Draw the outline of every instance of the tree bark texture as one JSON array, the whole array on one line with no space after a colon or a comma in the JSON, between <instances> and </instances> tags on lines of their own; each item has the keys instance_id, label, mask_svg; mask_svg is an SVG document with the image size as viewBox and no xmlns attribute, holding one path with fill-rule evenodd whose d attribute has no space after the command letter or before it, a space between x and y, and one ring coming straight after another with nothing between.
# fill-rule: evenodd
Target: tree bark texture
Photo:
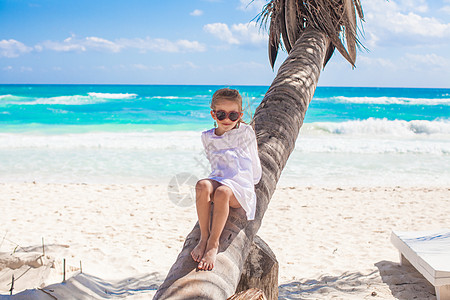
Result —
<instances>
[{"instance_id":1,"label":"tree bark texture","mask_svg":"<svg viewBox=\"0 0 450 300\"><path fill-rule=\"evenodd\" d=\"M256 288L252 288L244 291L239 292L232 296L226 299L229 300L268 300L265 296L264 292L261 290Z\"/></svg>"},{"instance_id":2,"label":"tree bark texture","mask_svg":"<svg viewBox=\"0 0 450 300\"><path fill-rule=\"evenodd\" d=\"M230 214L220 239L220 244L216 262L213 271L200 271L196 269L197 263L192 260L190 253L199 240L200 234L198 223L187 237L182 250L163 283L155 295L154 299L226 299L234 294L254 238L261 225L262 219L274 192L282 171L293 149L308 106L313 96L317 84L329 41L325 34L308 27L297 41L286 60L280 67L277 75L261 103L256 109L253 121L258 143L258 150L263 172L261 180L255 187L257 199L257 208L255 220L247 221L243 209L230 209Z\"/></svg>"},{"instance_id":3,"label":"tree bark texture","mask_svg":"<svg viewBox=\"0 0 450 300\"><path fill-rule=\"evenodd\" d=\"M244 265L244 268L238 285L236 291L236 293L254 288L261 290L268 300L278 300L278 275L279 265L275 255L267 244L256 234L250 252Z\"/></svg>"}]
</instances>

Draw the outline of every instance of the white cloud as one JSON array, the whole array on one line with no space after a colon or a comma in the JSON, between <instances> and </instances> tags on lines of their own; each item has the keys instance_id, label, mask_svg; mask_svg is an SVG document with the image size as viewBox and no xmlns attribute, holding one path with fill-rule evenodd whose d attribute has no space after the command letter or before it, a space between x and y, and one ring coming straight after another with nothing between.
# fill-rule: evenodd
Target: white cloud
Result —
<instances>
[{"instance_id":1,"label":"white cloud","mask_svg":"<svg viewBox=\"0 0 450 300\"><path fill-rule=\"evenodd\" d=\"M366 36L368 37L366 41L367 41L367 46L370 48L368 49L372 48L376 47L376 46L380 39L374 32L368 31L370 32L366 32Z\"/></svg>"},{"instance_id":2,"label":"white cloud","mask_svg":"<svg viewBox=\"0 0 450 300\"><path fill-rule=\"evenodd\" d=\"M77 38L74 34L70 37L61 42L57 41L46 41L40 44L36 45L35 49L38 51L41 51L45 49L50 50L61 52L66 52L77 51L84 52L88 50L107 51L113 52L115 53L120 52L123 47L117 43L101 38L97 37L93 37Z\"/></svg>"},{"instance_id":3,"label":"white cloud","mask_svg":"<svg viewBox=\"0 0 450 300\"><path fill-rule=\"evenodd\" d=\"M359 56L358 61L360 67L372 70L381 69L385 71L393 73L400 72L414 72L423 73L441 71L446 72L450 66L450 61L449 59L433 53L424 54L414 53L406 53L405 55L399 58L388 58L365 56Z\"/></svg>"},{"instance_id":4,"label":"white cloud","mask_svg":"<svg viewBox=\"0 0 450 300\"><path fill-rule=\"evenodd\" d=\"M171 66L173 70L174 69L197 69L200 67L190 61L187 61L182 64L175 64Z\"/></svg>"},{"instance_id":5,"label":"white cloud","mask_svg":"<svg viewBox=\"0 0 450 300\"><path fill-rule=\"evenodd\" d=\"M431 45L447 43L450 37L450 23L446 23L424 14L429 10L425 0L401 0L396 2L392 1L378 0L368 0L363 2L366 22L364 28L367 42L369 46L384 45Z\"/></svg>"},{"instance_id":6,"label":"white cloud","mask_svg":"<svg viewBox=\"0 0 450 300\"><path fill-rule=\"evenodd\" d=\"M192 62L188 61L186 61L186 65L193 69L196 69L200 67Z\"/></svg>"},{"instance_id":7,"label":"white cloud","mask_svg":"<svg viewBox=\"0 0 450 300\"><path fill-rule=\"evenodd\" d=\"M239 23L241 24L236 24L232 25L232 31L236 33L236 35L241 42L242 43L248 43L256 45L261 44L265 44L266 40L267 42L267 37L265 33L260 31L258 25L253 20L252 22L245 24Z\"/></svg>"},{"instance_id":8,"label":"white cloud","mask_svg":"<svg viewBox=\"0 0 450 300\"><path fill-rule=\"evenodd\" d=\"M239 41L235 38L234 38L232 33L228 27L228 25L223 23L215 23L211 24L208 24L204 26L204 30L212 34L221 40L222 40L230 44L239 44Z\"/></svg>"},{"instance_id":9,"label":"white cloud","mask_svg":"<svg viewBox=\"0 0 450 300\"><path fill-rule=\"evenodd\" d=\"M99 66L95 68L97 69L107 71L108 69L112 69L124 71L136 71L136 70L140 71L144 71L155 70L159 71L163 70L163 66L151 66L143 64L137 63L135 64L126 64L128 65L123 64L112 66L107 67L103 66Z\"/></svg>"},{"instance_id":10,"label":"white cloud","mask_svg":"<svg viewBox=\"0 0 450 300\"><path fill-rule=\"evenodd\" d=\"M46 41L36 46L36 50L41 51L45 49L50 50L61 52L80 51L86 51L86 47L82 45L78 44L72 44L50 41Z\"/></svg>"},{"instance_id":11,"label":"white cloud","mask_svg":"<svg viewBox=\"0 0 450 300\"><path fill-rule=\"evenodd\" d=\"M252 45L254 46L265 45L267 38L266 34L260 31L258 25L253 21L248 23L244 24L243 23L231 25L231 30L227 24L222 23L218 23L208 24L204 26L204 30L214 35L219 39L224 41L229 44L242 45Z\"/></svg>"},{"instance_id":12,"label":"white cloud","mask_svg":"<svg viewBox=\"0 0 450 300\"><path fill-rule=\"evenodd\" d=\"M391 60L383 58L374 58L366 56L360 56L357 61L361 63L361 65L366 65L372 67L379 67L391 69L396 69L396 67L395 65Z\"/></svg>"},{"instance_id":13,"label":"white cloud","mask_svg":"<svg viewBox=\"0 0 450 300\"><path fill-rule=\"evenodd\" d=\"M197 41L179 40L174 42L166 39L152 39L148 37L144 39L139 38L133 39L120 39L116 42L125 48L131 48L140 50L142 53L146 53L147 51L166 52L176 53L179 52L202 52L206 50L205 46Z\"/></svg>"},{"instance_id":14,"label":"white cloud","mask_svg":"<svg viewBox=\"0 0 450 300\"><path fill-rule=\"evenodd\" d=\"M32 72L33 69L30 67L26 67L22 66L20 69L21 72Z\"/></svg>"},{"instance_id":15,"label":"white cloud","mask_svg":"<svg viewBox=\"0 0 450 300\"><path fill-rule=\"evenodd\" d=\"M203 11L198 9L196 9L189 14L192 16L199 16L203 15Z\"/></svg>"},{"instance_id":16,"label":"white cloud","mask_svg":"<svg viewBox=\"0 0 450 300\"><path fill-rule=\"evenodd\" d=\"M415 12L419 12L423 13L428 11L428 7L427 2L426 0L398 0L398 9L402 11L411 12L409 11Z\"/></svg>"},{"instance_id":17,"label":"white cloud","mask_svg":"<svg viewBox=\"0 0 450 300\"><path fill-rule=\"evenodd\" d=\"M96 37L86 37L86 44L88 48L96 49L101 51L102 50L107 50L113 52L120 52L123 46L113 42L109 41L108 40Z\"/></svg>"},{"instance_id":18,"label":"white cloud","mask_svg":"<svg viewBox=\"0 0 450 300\"><path fill-rule=\"evenodd\" d=\"M133 64L132 67L138 70L147 70L149 69L148 66L141 64Z\"/></svg>"},{"instance_id":19,"label":"white cloud","mask_svg":"<svg viewBox=\"0 0 450 300\"><path fill-rule=\"evenodd\" d=\"M438 68L447 69L450 65L450 60L441 56L437 55L433 53L429 54L415 54L407 53L404 59L407 65L416 67L420 67L422 69Z\"/></svg>"},{"instance_id":20,"label":"white cloud","mask_svg":"<svg viewBox=\"0 0 450 300\"><path fill-rule=\"evenodd\" d=\"M200 52L205 51L205 46L196 41L180 40L174 42L166 39L152 39L148 37L144 39L140 38L128 39L123 38L112 41L97 37L93 37L77 38L76 36L72 36L62 41L46 41L35 46L36 51L43 51L44 49L62 52L76 51L81 52L92 50L103 52L110 52L117 53L125 49L137 49L144 53L148 51L167 52Z\"/></svg>"},{"instance_id":21,"label":"white cloud","mask_svg":"<svg viewBox=\"0 0 450 300\"><path fill-rule=\"evenodd\" d=\"M13 69L13 67L11 66L7 66L3 68L3 70L8 71L14 70Z\"/></svg>"},{"instance_id":22,"label":"white cloud","mask_svg":"<svg viewBox=\"0 0 450 300\"><path fill-rule=\"evenodd\" d=\"M238 9L246 11L254 11L261 12L264 6L265 5L269 2L268 1L262 0L240 0L240 4L238 7Z\"/></svg>"},{"instance_id":23,"label":"white cloud","mask_svg":"<svg viewBox=\"0 0 450 300\"><path fill-rule=\"evenodd\" d=\"M423 17L412 12L406 15L400 13L396 13L392 16L395 17L389 21L389 25L391 30L396 33L399 34L417 35L425 37L432 37L443 38L450 35L450 23L445 24L440 22L435 18Z\"/></svg>"},{"instance_id":24,"label":"white cloud","mask_svg":"<svg viewBox=\"0 0 450 300\"><path fill-rule=\"evenodd\" d=\"M448 5L444 6L439 10L447 14L450 14L450 6Z\"/></svg>"},{"instance_id":25,"label":"white cloud","mask_svg":"<svg viewBox=\"0 0 450 300\"><path fill-rule=\"evenodd\" d=\"M22 54L32 51L32 48L29 47L18 41L13 39L8 39L10 40L1 40L0 43L0 57L5 57L12 58L17 57Z\"/></svg>"},{"instance_id":26,"label":"white cloud","mask_svg":"<svg viewBox=\"0 0 450 300\"><path fill-rule=\"evenodd\" d=\"M182 40L178 40L176 43L180 50L180 51L195 52L202 52L206 50L205 46L200 43L196 41Z\"/></svg>"}]
</instances>

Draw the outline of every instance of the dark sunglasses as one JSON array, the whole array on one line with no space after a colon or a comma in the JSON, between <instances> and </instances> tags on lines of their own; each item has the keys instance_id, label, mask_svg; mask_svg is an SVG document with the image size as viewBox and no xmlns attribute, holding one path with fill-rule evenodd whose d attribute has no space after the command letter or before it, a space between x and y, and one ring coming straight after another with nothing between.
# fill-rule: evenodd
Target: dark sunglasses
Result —
<instances>
[{"instance_id":1,"label":"dark sunglasses","mask_svg":"<svg viewBox=\"0 0 450 300\"><path fill-rule=\"evenodd\" d=\"M213 111L218 120L222 121L228 117L232 122L237 121L240 117L240 113L235 111L228 112L228 113L222 110L218 110L220 111Z\"/></svg>"}]
</instances>

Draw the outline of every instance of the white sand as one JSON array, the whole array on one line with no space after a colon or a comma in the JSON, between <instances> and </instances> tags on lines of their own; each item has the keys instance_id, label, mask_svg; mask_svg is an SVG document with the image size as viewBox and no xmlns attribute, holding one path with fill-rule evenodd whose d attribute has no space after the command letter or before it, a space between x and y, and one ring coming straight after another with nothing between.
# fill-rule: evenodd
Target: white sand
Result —
<instances>
[{"instance_id":1,"label":"white sand","mask_svg":"<svg viewBox=\"0 0 450 300\"><path fill-rule=\"evenodd\" d=\"M61 299L70 294L80 299L123 297L130 299L147 299L154 295L157 285L161 283L176 258L185 238L196 222L195 207L178 207L169 200L167 186L58 184L0 184L0 295L8 295L13 272L16 279L14 292L18 293L24 289L43 288L45 292L34 289L19 295L31 295L33 299L51 299L47 293ZM420 188L395 187L353 188L288 187L276 189L259 234L270 246L276 255L280 265L279 291L281 299L410 299L435 299L433 287L412 268L399 266L397 250L389 242L391 230L424 230L449 227L450 203L450 189L442 187ZM68 281L62 285L62 259L66 258ZM43 237L46 255L41 258ZM79 274L81 260L83 273Z\"/></svg>"}]
</instances>

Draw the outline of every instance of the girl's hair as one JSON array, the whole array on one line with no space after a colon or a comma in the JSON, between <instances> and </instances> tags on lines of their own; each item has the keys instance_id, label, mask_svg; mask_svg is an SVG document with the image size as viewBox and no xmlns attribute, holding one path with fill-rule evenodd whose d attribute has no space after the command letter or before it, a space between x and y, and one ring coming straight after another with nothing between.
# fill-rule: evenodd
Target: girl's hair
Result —
<instances>
[{"instance_id":1,"label":"girl's hair","mask_svg":"<svg viewBox=\"0 0 450 300\"><path fill-rule=\"evenodd\" d=\"M242 98L238 90L234 89L227 88L223 88L218 90L213 94L211 102L211 109L214 110L217 103L221 100L227 100L232 101L238 104L239 110L239 112L242 112ZM247 124L241 118L238 124L241 123Z\"/></svg>"},{"instance_id":2,"label":"girl's hair","mask_svg":"<svg viewBox=\"0 0 450 300\"><path fill-rule=\"evenodd\" d=\"M240 113L242 110L242 98L238 91L234 89L227 88L223 88L218 90L213 94L211 102L211 109L215 109L216 104L221 100L227 100L236 102L238 104Z\"/></svg>"}]
</instances>

